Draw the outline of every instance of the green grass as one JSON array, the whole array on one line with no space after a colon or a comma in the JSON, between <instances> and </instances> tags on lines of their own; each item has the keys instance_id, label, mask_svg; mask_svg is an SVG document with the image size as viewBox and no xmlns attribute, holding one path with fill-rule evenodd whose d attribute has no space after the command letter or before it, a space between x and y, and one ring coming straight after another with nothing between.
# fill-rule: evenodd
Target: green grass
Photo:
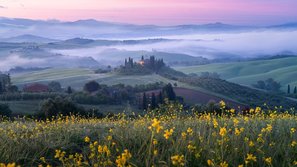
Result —
<instances>
[{"instance_id":1,"label":"green grass","mask_svg":"<svg viewBox=\"0 0 297 167\"><path fill-rule=\"evenodd\" d=\"M282 87L282 90L286 90L287 85L291 83L291 86L297 86L297 57L290 57L288 58L284 58L268 60L262 60L241 62L227 63L221 63L205 65L197 66L182 67L178 67L174 68L185 73L194 73L199 74L202 72L216 72L220 74L222 78L232 82L244 85L251 85L255 83L259 80L265 80L269 78L272 78L281 83Z\"/></svg>"},{"instance_id":2,"label":"green grass","mask_svg":"<svg viewBox=\"0 0 297 167\"><path fill-rule=\"evenodd\" d=\"M11 110L13 115L21 114L22 115L29 115L34 114L39 111L43 100L27 100L23 101L0 101L0 104L8 104ZM97 109L100 112L104 114L112 113L116 114L124 111L127 113L135 112L139 113L141 112L136 106L132 106L127 104L117 105L107 105L102 104L98 105L79 105L85 108L87 110Z\"/></svg>"},{"instance_id":3,"label":"green grass","mask_svg":"<svg viewBox=\"0 0 297 167\"><path fill-rule=\"evenodd\" d=\"M32 114L36 113L39 109L41 102L40 100L28 100L26 101L0 101L0 103L7 104L9 105L9 107L12 111L14 115L17 114L24 114L24 115L28 114Z\"/></svg>"}]
</instances>

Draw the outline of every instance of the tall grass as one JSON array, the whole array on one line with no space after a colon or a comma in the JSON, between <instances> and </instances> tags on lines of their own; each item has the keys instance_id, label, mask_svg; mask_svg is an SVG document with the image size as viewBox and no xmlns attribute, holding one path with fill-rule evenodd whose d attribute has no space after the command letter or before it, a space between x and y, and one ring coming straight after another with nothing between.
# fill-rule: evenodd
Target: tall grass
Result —
<instances>
[{"instance_id":1,"label":"tall grass","mask_svg":"<svg viewBox=\"0 0 297 167\"><path fill-rule=\"evenodd\" d=\"M142 116L127 117L123 115L111 118L100 119L92 118L83 118L74 116L66 117L61 116L50 120L43 121L19 119L12 121L1 121L0 126L0 161L6 164L11 163L24 166L50 165L55 166L220 166L224 167L231 166L297 166L297 116L285 113L277 113L273 111L265 111L266 115L260 108L252 110L247 115L235 114L233 109L226 111L221 115L203 113L197 114L185 114L178 106L170 105L164 114L149 114Z\"/></svg>"}]
</instances>

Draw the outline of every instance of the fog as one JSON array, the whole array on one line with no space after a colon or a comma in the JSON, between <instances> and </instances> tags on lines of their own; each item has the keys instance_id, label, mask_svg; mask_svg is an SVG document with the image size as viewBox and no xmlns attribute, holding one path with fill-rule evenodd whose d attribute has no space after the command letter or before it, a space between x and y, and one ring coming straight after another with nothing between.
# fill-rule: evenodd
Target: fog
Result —
<instances>
[{"instance_id":1,"label":"fog","mask_svg":"<svg viewBox=\"0 0 297 167\"><path fill-rule=\"evenodd\" d=\"M177 41L161 42L150 44L125 45L103 46L82 49L62 50L54 50L51 52L59 53L71 56L91 56L97 60L109 58L101 53L107 49L114 49L132 51L150 51L154 50L159 51L173 53L181 53L193 56L200 56L211 59L216 58L252 58L287 53L297 53L297 49L296 45L297 41L297 30L293 31L281 31L271 30L261 31L257 30L257 31L238 33L226 33L204 34L191 34L187 35L165 36L155 36L150 38L155 38L178 39Z\"/></svg>"},{"instance_id":2,"label":"fog","mask_svg":"<svg viewBox=\"0 0 297 167\"><path fill-rule=\"evenodd\" d=\"M46 61L42 59L35 58L31 59L22 57L21 56L16 54L13 54L4 58L0 61L0 71L5 71L10 69L11 68L19 66L26 67L35 67L33 66L39 67L42 63L46 63Z\"/></svg>"}]
</instances>

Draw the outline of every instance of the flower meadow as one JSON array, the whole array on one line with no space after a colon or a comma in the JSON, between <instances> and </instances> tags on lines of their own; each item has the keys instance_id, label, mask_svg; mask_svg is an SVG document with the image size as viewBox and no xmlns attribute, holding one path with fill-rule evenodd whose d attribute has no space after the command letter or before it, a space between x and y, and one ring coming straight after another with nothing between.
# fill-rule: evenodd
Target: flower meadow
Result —
<instances>
[{"instance_id":1,"label":"flower meadow","mask_svg":"<svg viewBox=\"0 0 297 167\"><path fill-rule=\"evenodd\" d=\"M222 114L188 111L184 111L182 105L170 104L164 109L158 109L149 112L145 115L129 115L121 114L101 119L97 118L85 118L78 116L59 116L44 120L38 120L22 118L16 118L12 120L2 120L0 124L0 167L27 166L37 166L41 167L60 166L93 166L98 167L111 166L124 167L129 166L133 167L138 166L156 167L161 166L198 166L221 167L274 166L297 166L297 116L287 112L278 112L274 109L262 109L258 107L243 114L233 109L226 109L221 101Z\"/></svg>"}]
</instances>

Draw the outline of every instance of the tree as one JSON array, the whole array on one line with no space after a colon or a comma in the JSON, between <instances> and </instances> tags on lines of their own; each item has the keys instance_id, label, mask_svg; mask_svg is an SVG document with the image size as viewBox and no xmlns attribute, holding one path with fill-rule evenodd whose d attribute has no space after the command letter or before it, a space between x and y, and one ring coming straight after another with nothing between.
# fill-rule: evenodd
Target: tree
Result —
<instances>
[{"instance_id":1,"label":"tree","mask_svg":"<svg viewBox=\"0 0 297 167\"><path fill-rule=\"evenodd\" d=\"M166 98L169 98L167 99L172 101L176 100L176 95L170 82L169 84L168 84L164 87L162 91L163 91L163 95L164 94Z\"/></svg>"},{"instance_id":2,"label":"tree","mask_svg":"<svg viewBox=\"0 0 297 167\"><path fill-rule=\"evenodd\" d=\"M258 80L256 85L253 85L257 88L261 89L265 89L266 87L266 85L264 81L260 80L259 82Z\"/></svg>"},{"instance_id":3,"label":"tree","mask_svg":"<svg viewBox=\"0 0 297 167\"><path fill-rule=\"evenodd\" d=\"M15 85L10 85L12 86L8 87L8 91L14 93L14 92L18 92L18 87Z\"/></svg>"},{"instance_id":4,"label":"tree","mask_svg":"<svg viewBox=\"0 0 297 167\"><path fill-rule=\"evenodd\" d=\"M296 94L297 93L297 89L295 85L294 90L294 94Z\"/></svg>"},{"instance_id":5,"label":"tree","mask_svg":"<svg viewBox=\"0 0 297 167\"><path fill-rule=\"evenodd\" d=\"M100 89L100 85L95 81L90 81L84 85L84 90L90 93L97 91Z\"/></svg>"},{"instance_id":6,"label":"tree","mask_svg":"<svg viewBox=\"0 0 297 167\"><path fill-rule=\"evenodd\" d=\"M158 106L157 105L155 93L152 93L151 102L151 108L154 109Z\"/></svg>"},{"instance_id":7,"label":"tree","mask_svg":"<svg viewBox=\"0 0 297 167\"><path fill-rule=\"evenodd\" d=\"M40 111L48 118L53 116L57 116L58 114L67 115L74 114L78 114L83 116L87 114L86 113L84 109L80 107L79 107L69 99L65 98L57 97L54 99L49 99L45 100L41 106L41 107Z\"/></svg>"},{"instance_id":8,"label":"tree","mask_svg":"<svg viewBox=\"0 0 297 167\"><path fill-rule=\"evenodd\" d=\"M73 92L72 88L70 87L72 86L68 86L67 88L67 92L68 94L72 94Z\"/></svg>"},{"instance_id":9,"label":"tree","mask_svg":"<svg viewBox=\"0 0 297 167\"><path fill-rule=\"evenodd\" d=\"M0 93L1 95L4 91L2 86L2 82L0 82Z\"/></svg>"},{"instance_id":10,"label":"tree","mask_svg":"<svg viewBox=\"0 0 297 167\"><path fill-rule=\"evenodd\" d=\"M287 93L290 94L291 93L290 84L288 84Z\"/></svg>"},{"instance_id":11,"label":"tree","mask_svg":"<svg viewBox=\"0 0 297 167\"><path fill-rule=\"evenodd\" d=\"M49 83L48 86L50 91L53 92L60 92L62 89L61 84L59 82L53 81Z\"/></svg>"},{"instance_id":12,"label":"tree","mask_svg":"<svg viewBox=\"0 0 297 167\"><path fill-rule=\"evenodd\" d=\"M257 84L256 84L253 86L260 89L264 89L270 91L276 92L280 91L281 86L280 83L275 81L271 78L270 78L265 81L261 81L263 80L258 81Z\"/></svg>"},{"instance_id":13,"label":"tree","mask_svg":"<svg viewBox=\"0 0 297 167\"><path fill-rule=\"evenodd\" d=\"M270 78L266 80L266 90L278 92L276 91L279 91L281 87L280 83L279 83L275 81L271 78Z\"/></svg>"},{"instance_id":14,"label":"tree","mask_svg":"<svg viewBox=\"0 0 297 167\"><path fill-rule=\"evenodd\" d=\"M142 107L145 111L147 108L147 99L145 91L143 94L142 103Z\"/></svg>"},{"instance_id":15,"label":"tree","mask_svg":"<svg viewBox=\"0 0 297 167\"><path fill-rule=\"evenodd\" d=\"M160 90L158 97L158 102L159 104L163 104L164 101L162 92Z\"/></svg>"}]
</instances>

